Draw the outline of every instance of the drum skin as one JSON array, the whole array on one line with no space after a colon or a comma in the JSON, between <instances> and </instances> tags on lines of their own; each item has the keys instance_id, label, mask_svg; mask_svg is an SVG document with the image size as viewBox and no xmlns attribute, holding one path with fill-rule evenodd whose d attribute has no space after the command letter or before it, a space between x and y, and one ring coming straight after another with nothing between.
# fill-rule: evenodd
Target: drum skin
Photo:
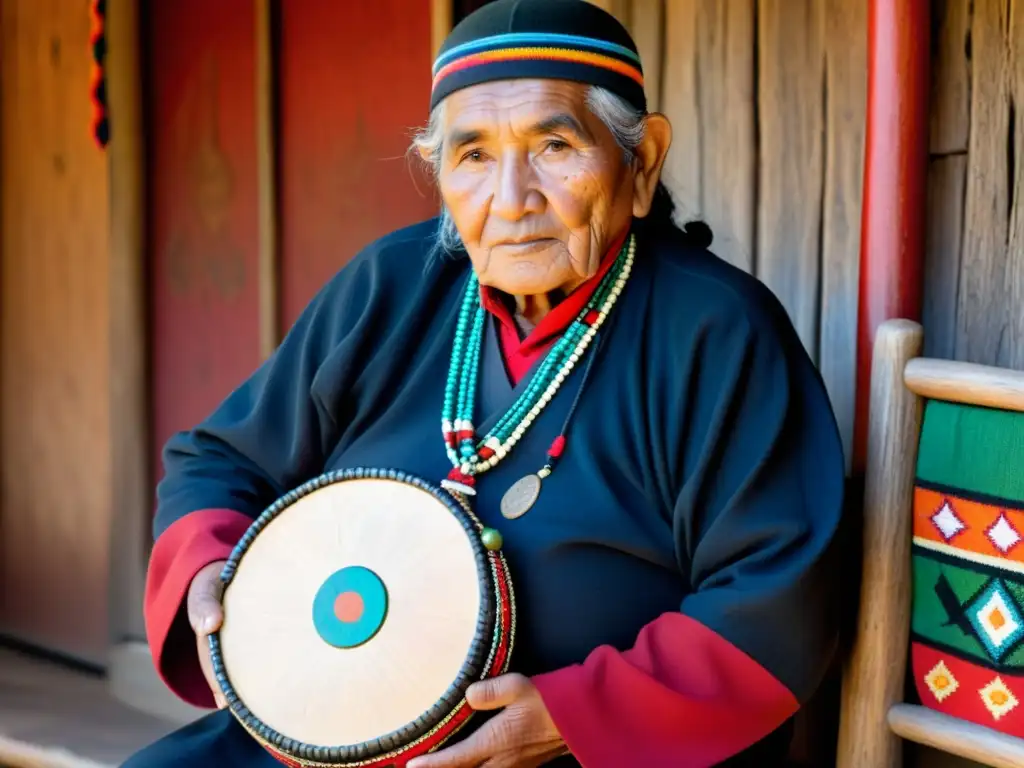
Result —
<instances>
[{"instance_id":1,"label":"drum skin","mask_svg":"<svg viewBox=\"0 0 1024 768\"><path fill-rule=\"evenodd\" d=\"M447 742L472 716L464 695L470 684L508 671L514 636L515 602L506 562L500 551L487 549L482 540L483 527L467 507L443 490L406 473L375 469L353 469L322 475L281 498L255 521L236 547L222 572L224 622L209 639L215 674L234 717L282 763L294 766L378 767L400 765Z\"/></svg>"}]
</instances>

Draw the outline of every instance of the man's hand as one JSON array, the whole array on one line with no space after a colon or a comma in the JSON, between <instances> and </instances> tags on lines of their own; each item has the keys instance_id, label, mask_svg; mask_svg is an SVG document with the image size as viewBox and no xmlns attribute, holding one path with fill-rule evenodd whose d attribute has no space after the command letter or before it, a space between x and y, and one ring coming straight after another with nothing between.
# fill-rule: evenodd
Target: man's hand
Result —
<instances>
[{"instance_id":1,"label":"man's hand","mask_svg":"<svg viewBox=\"0 0 1024 768\"><path fill-rule=\"evenodd\" d=\"M212 692L218 709L226 707L227 703L223 696L214 674L209 649L208 635L221 627L223 616L221 601L223 586L219 577L226 561L217 561L207 565L198 572L191 582L187 597L187 613L189 622L196 636L198 658L205 678Z\"/></svg>"},{"instance_id":2,"label":"man's hand","mask_svg":"<svg viewBox=\"0 0 1024 768\"><path fill-rule=\"evenodd\" d=\"M474 684L467 691L467 702L475 711L504 709L463 741L435 753L416 758L408 763L409 768L534 768L550 761L568 751L536 688L525 676L508 674Z\"/></svg>"}]
</instances>

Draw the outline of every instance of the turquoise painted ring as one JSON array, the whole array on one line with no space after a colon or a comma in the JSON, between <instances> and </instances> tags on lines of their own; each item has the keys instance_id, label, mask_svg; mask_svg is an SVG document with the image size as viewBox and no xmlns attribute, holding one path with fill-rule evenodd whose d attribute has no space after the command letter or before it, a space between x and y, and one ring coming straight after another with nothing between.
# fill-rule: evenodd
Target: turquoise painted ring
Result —
<instances>
[{"instance_id":1,"label":"turquoise painted ring","mask_svg":"<svg viewBox=\"0 0 1024 768\"><path fill-rule=\"evenodd\" d=\"M333 647L344 649L354 648L366 643L378 633L385 621L388 608L388 595L385 585L378 575L369 569L361 566L350 566L337 571L327 578L316 593L312 607L312 617L314 626L321 639Z\"/></svg>"}]
</instances>

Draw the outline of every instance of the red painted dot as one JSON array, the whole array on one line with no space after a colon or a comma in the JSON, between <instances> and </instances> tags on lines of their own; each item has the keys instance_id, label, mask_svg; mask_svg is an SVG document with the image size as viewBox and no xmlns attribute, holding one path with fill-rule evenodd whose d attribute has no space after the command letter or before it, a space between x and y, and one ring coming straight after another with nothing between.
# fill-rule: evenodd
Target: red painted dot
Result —
<instances>
[{"instance_id":1,"label":"red painted dot","mask_svg":"<svg viewBox=\"0 0 1024 768\"><path fill-rule=\"evenodd\" d=\"M362 617L364 610L364 600L358 592L351 591L347 591L338 595L334 603L334 612L337 619L342 622L347 623L353 623L358 621Z\"/></svg>"}]
</instances>

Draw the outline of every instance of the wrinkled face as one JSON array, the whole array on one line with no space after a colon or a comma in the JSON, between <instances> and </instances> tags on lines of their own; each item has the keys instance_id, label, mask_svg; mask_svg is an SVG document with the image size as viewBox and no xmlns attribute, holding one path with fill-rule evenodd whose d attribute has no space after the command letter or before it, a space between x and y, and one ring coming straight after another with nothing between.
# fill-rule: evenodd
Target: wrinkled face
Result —
<instances>
[{"instance_id":1,"label":"wrinkled face","mask_svg":"<svg viewBox=\"0 0 1024 768\"><path fill-rule=\"evenodd\" d=\"M439 178L441 194L459 232L481 283L520 297L568 291L595 274L606 251L630 223L634 205L634 172L610 131L585 105L587 85L539 79L483 83L454 93L446 99L443 155Z\"/></svg>"}]
</instances>

